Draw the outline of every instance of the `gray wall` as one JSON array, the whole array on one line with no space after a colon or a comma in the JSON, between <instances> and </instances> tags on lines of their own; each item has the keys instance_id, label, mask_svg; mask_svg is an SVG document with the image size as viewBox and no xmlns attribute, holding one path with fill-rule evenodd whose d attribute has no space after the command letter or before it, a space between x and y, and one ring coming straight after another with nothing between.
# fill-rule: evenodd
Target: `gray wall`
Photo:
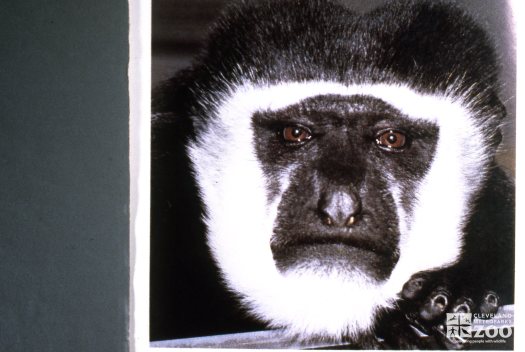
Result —
<instances>
[{"instance_id":1,"label":"gray wall","mask_svg":"<svg viewBox=\"0 0 525 352\"><path fill-rule=\"evenodd\" d=\"M0 342L0 351L127 351L129 266L128 233L129 182L128 161L128 94L127 90L128 30L127 2L100 0L0 1Z\"/></svg>"}]
</instances>

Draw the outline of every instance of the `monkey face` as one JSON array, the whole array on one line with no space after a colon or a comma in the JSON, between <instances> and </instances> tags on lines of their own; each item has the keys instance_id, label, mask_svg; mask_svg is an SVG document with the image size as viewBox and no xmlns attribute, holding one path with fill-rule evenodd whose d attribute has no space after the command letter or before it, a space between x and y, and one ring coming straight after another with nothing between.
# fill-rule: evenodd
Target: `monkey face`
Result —
<instances>
[{"instance_id":1,"label":"monkey face","mask_svg":"<svg viewBox=\"0 0 525 352\"><path fill-rule=\"evenodd\" d=\"M276 266L283 272L298 270L337 271L343 273L360 272L377 281L387 280L399 258L399 244L400 236L398 207L402 207L404 213L410 213L414 198L415 180L419 180L427 172L432 160L438 136L437 125L423 121L412 121L394 108L374 98L359 96L347 97L329 95L314 97L280 110L255 114L253 121L255 148L269 184L270 202L280 198L271 241L271 247ZM400 199L399 187L403 195Z\"/></svg>"},{"instance_id":2,"label":"monkey face","mask_svg":"<svg viewBox=\"0 0 525 352\"><path fill-rule=\"evenodd\" d=\"M189 144L189 151L205 206L208 244L228 286L236 293L251 313L274 327L286 327L299 336L357 336L371 329L378 310L392 306L403 285L413 273L452 264L460 256L465 214L483 179L490 153L483 141L487 133L476 125L464 102L441 95L426 94L398 84L348 85L332 82L313 81L288 83L280 85L242 85L226 95L205 124L196 124L197 138ZM430 246L432 250L421 256L420 249Z\"/></svg>"}]
</instances>

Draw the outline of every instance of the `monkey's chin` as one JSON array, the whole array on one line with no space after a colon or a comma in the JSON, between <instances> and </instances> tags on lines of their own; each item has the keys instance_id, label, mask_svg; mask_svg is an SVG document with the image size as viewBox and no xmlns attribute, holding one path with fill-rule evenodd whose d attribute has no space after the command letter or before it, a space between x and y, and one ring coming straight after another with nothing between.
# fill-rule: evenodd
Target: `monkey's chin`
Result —
<instances>
[{"instance_id":1,"label":"monkey's chin","mask_svg":"<svg viewBox=\"0 0 525 352\"><path fill-rule=\"evenodd\" d=\"M326 273L337 272L341 275L346 275L353 276L357 271L361 275L366 275L372 282L379 283L389 278L397 261L397 257L377 252L340 243L332 244L315 244L295 246L289 246L283 251L274 251L274 258L277 268L283 273L296 271L311 270L320 273Z\"/></svg>"},{"instance_id":2,"label":"monkey's chin","mask_svg":"<svg viewBox=\"0 0 525 352\"><path fill-rule=\"evenodd\" d=\"M277 328L283 328L291 335L300 340L322 340L338 342L357 339L364 334L372 331L377 313L383 309L388 309L392 307L394 296L383 290L384 283L379 282L358 269L341 271L337 266L327 267L321 267L305 262L281 273L275 282L278 286L273 290L267 286L269 290L259 290L255 291L257 297L252 297L246 304L256 316L268 322L270 326Z\"/></svg>"},{"instance_id":3,"label":"monkey's chin","mask_svg":"<svg viewBox=\"0 0 525 352\"><path fill-rule=\"evenodd\" d=\"M289 335L302 340L319 339L338 341L357 339L364 334L372 331L378 312L393 306L400 288L387 286L388 280L379 280L356 263L365 256L371 256L357 249L333 246L303 249L291 254L296 258L280 268L276 259L279 254L284 258L287 250L294 248L289 246L263 246L268 243L260 235L261 243L245 236L239 236L234 243L245 241L249 251L234 251L231 242L219 241L210 243L213 253L220 266L225 282L232 291L238 293L243 307L254 317L267 323L269 327L285 329ZM333 253L339 251L339 256Z\"/></svg>"}]
</instances>

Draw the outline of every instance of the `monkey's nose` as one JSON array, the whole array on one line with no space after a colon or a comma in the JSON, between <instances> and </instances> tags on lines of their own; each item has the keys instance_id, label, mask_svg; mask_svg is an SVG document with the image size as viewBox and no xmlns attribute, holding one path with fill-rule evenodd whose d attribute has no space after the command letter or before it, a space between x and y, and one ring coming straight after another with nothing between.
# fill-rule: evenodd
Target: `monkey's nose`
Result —
<instances>
[{"instance_id":1,"label":"monkey's nose","mask_svg":"<svg viewBox=\"0 0 525 352\"><path fill-rule=\"evenodd\" d=\"M318 204L318 208L322 222L326 225L338 227L349 227L354 225L357 221L361 206L359 198L350 191L342 190L338 190L336 191L323 193L320 198Z\"/></svg>"}]
</instances>

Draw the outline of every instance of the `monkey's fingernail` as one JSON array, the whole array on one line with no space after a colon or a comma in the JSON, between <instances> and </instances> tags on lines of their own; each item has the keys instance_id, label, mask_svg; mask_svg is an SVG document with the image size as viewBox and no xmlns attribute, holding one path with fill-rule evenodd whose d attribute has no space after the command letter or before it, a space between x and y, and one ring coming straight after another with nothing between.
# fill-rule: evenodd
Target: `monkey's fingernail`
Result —
<instances>
[{"instance_id":1,"label":"monkey's fingernail","mask_svg":"<svg viewBox=\"0 0 525 352\"><path fill-rule=\"evenodd\" d=\"M459 297L454 304L452 310L452 312L457 313L468 313L472 312L475 307L474 303L470 298L464 297Z\"/></svg>"},{"instance_id":2,"label":"monkey's fingernail","mask_svg":"<svg viewBox=\"0 0 525 352\"><path fill-rule=\"evenodd\" d=\"M420 316L423 320L428 321L432 321L442 316L449 305L449 292L441 288L434 290L423 306L420 310Z\"/></svg>"},{"instance_id":3,"label":"monkey's fingernail","mask_svg":"<svg viewBox=\"0 0 525 352\"><path fill-rule=\"evenodd\" d=\"M351 226L356 222L356 218L354 216L350 216L350 217L347 222L346 224L347 226Z\"/></svg>"},{"instance_id":4,"label":"monkey's fingernail","mask_svg":"<svg viewBox=\"0 0 525 352\"><path fill-rule=\"evenodd\" d=\"M499 307L499 301L500 301L499 297L495 292L491 291L487 291L484 295L481 302L479 309L481 313L487 314L496 313Z\"/></svg>"},{"instance_id":5,"label":"monkey's fingernail","mask_svg":"<svg viewBox=\"0 0 525 352\"><path fill-rule=\"evenodd\" d=\"M448 300L446 295L440 294L441 295L437 295L434 299L434 304L440 308L440 309L444 309L448 304Z\"/></svg>"},{"instance_id":6,"label":"monkey's fingernail","mask_svg":"<svg viewBox=\"0 0 525 352\"><path fill-rule=\"evenodd\" d=\"M497 304L497 302L498 300L496 295L492 294L488 294L486 297L487 302L491 303L492 304Z\"/></svg>"}]
</instances>

